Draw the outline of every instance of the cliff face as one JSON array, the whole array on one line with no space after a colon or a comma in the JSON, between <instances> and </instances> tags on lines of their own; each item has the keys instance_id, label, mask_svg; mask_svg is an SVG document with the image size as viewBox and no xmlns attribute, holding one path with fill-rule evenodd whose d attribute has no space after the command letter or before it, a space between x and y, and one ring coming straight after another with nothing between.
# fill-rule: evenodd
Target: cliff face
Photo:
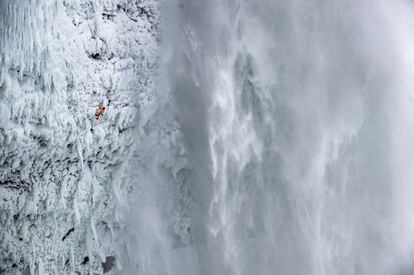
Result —
<instances>
[{"instance_id":1,"label":"cliff face","mask_svg":"<svg viewBox=\"0 0 414 275\"><path fill-rule=\"evenodd\" d=\"M136 126L146 115L141 112L151 108L152 71L155 65L158 41L157 27L158 11L156 3L150 0L49 1L33 0L18 1L6 0L0 2L0 208L0 273L63 274L71 271L86 272L91 271L100 273L109 270L117 262L113 246L114 237L120 229L117 210L129 181L125 171L135 150ZM107 108L99 120L94 116L100 103Z\"/></svg>"}]
</instances>

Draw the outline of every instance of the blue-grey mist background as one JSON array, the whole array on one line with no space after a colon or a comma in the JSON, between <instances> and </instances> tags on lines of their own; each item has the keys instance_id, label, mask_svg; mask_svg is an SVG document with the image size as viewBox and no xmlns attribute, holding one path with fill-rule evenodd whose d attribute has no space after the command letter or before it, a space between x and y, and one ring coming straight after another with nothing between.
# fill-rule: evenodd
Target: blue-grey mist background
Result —
<instances>
[{"instance_id":1,"label":"blue-grey mist background","mask_svg":"<svg viewBox=\"0 0 414 275\"><path fill-rule=\"evenodd\" d=\"M158 168L148 171L147 183L151 183L150 191L159 202L178 201L180 216L184 229L170 230L171 212L162 204L145 204L130 213L138 218L133 226L141 244L134 252L139 264L133 266L146 274L412 274L412 253L414 237L413 202L414 126L413 95L414 35L414 6L412 1L312 1L245 0L203 1L181 0L164 2L162 6L162 39L158 93L165 98L159 114L176 118L181 129L182 151L187 160L185 169L175 176L181 189L174 193ZM160 230L148 230L148 216L152 227Z\"/></svg>"}]
</instances>

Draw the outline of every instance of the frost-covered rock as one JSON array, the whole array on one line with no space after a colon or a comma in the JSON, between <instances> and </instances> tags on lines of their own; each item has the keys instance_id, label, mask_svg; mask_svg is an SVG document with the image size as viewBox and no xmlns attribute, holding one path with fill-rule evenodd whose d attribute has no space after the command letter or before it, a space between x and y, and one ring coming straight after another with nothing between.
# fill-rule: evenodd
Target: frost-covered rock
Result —
<instances>
[{"instance_id":1,"label":"frost-covered rock","mask_svg":"<svg viewBox=\"0 0 414 275\"><path fill-rule=\"evenodd\" d=\"M79 0L5 0L0 2L0 226L0 273L22 274L61 274L92 271L98 273L110 270L117 262L113 244L114 235L120 227L117 218L117 205L121 202L127 177L123 174L135 147L136 122L140 119L140 106L149 102L146 93L152 85L151 74L156 62L158 38L157 30L158 10L156 2L149 0L101 0L97 1ZM106 107L106 111L98 121L94 116L100 102Z\"/></svg>"}]
</instances>

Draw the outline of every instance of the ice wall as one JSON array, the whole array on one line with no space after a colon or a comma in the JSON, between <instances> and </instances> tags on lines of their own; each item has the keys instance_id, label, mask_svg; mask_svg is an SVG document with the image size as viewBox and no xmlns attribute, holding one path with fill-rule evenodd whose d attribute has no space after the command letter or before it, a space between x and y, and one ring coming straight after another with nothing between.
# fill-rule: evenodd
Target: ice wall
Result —
<instances>
[{"instance_id":1,"label":"ice wall","mask_svg":"<svg viewBox=\"0 0 414 275\"><path fill-rule=\"evenodd\" d=\"M148 93L152 84L150 73L153 69L157 56L157 25L158 19L157 4L152 1L68 1L28 0L20 1L2 0L0 4L0 229L0 273L11 274L38 274L101 273L112 268L112 257L116 257L113 246L117 233L122 227L116 210L127 187L125 170L135 150L135 126L142 116L138 107L148 105L152 100ZM94 116L100 102L106 107L106 112L98 121ZM113 263L120 267L117 260Z\"/></svg>"}]
</instances>

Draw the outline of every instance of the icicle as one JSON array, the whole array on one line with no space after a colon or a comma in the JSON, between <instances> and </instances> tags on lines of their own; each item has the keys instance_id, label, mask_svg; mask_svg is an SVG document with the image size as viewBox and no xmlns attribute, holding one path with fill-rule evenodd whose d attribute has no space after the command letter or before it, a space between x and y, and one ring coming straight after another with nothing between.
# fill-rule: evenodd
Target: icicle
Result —
<instances>
[{"instance_id":1,"label":"icicle","mask_svg":"<svg viewBox=\"0 0 414 275\"><path fill-rule=\"evenodd\" d=\"M40 259L39 262L37 264L37 271L38 275L43 275L45 274L42 261Z\"/></svg>"},{"instance_id":2,"label":"icicle","mask_svg":"<svg viewBox=\"0 0 414 275\"><path fill-rule=\"evenodd\" d=\"M86 238L86 242L88 254L89 260L89 266L92 267L93 265L94 260L93 249L91 241L90 231L88 230L87 229Z\"/></svg>"},{"instance_id":3,"label":"icicle","mask_svg":"<svg viewBox=\"0 0 414 275\"><path fill-rule=\"evenodd\" d=\"M79 160L81 164L81 169L83 175L84 165L84 161L82 151L83 149L80 141L78 139L77 146L77 152L79 159Z\"/></svg>"},{"instance_id":4,"label":"icicle","mask_svg":"<svg viewBox=\"0 0 414 275\"><path fill-rule=\"evenodd\" d=\"M71 246L70 249L70 264L71 272L74 273L75 271L75 259L73 246Z\"/></svg>"},{"instance_id":5,"label":"icicle","mask_svg":"<svg viewBox=\"0 0 414 275\"><path fill-rule=\"evenodd\" d=\"M111 176L113 187L114 194L117 200L118 204L124 207L129 208L129 206L126 199L124 199L122 194L121 185L122 176L121 174L124 170L127 163L126 161L123 161L118 167L113 170L113 172ZM126 158L126 159L130 159L133 153L133 150L131 150Z\"/></svg>"},{"instance_id":6,"label":"icicle","mask_svg":"<svg viewBox=\"0 0 414 275\"><path fill-rule=\"evenodd\" d=\"M52 212L54 223L55 229L56 231L58 227L57 226L56 216L56 212L54 211Z\"/></svg>"},{"instance_id":7,"label":"icicle","mask_svg":"<svg viewBox=\"0 0 414 275\"><path fill-rule=\"evenodd\" d=\"M113 240L114 234L113 223L109 221L108 221L107 225L110 231L111 237L112 241Z\"/></svg>"},{"instance_id":8,"label":"icicle","mask_svg":"<svg viewBox=\"0 0 414 275\"><path fill-rule=\"evenodd\" d=\"M119 205L121 205L123 200L122 198L122 194L118 184L117 184L115 180L113 180L113 188L114 194L116 198Z\"/></svg>"},{"instance_id":9,"label":"icicle","mask_svg":"<svg viewBox=\"0 0 414 275\"><path fill-rule=\"evenodd\" d=\"M60 255L61 262L60 260L61 265L60 266L60 270L64 270L65 264L65 258L63 254Z\"/></svg>"},{"instance_id":10,"label":"icicle","mask_svg":"<svg viewBox=\"0 0 414 275\"><path fill-rule=\"evenodd\" d=\"M103 262L105 261L105 257L104 253L100 250L99 241L96 229L95 219L94 215L92 215L90 220L91 230L93 235L94 241L95 239L95 244L98 251L99 256L101 257L101 261Z\"/></svg>"},{"instance_id":11,"label":"icicle","mask_svg":"<svg viewBox=\"0 0 414 275\"><path fill-rule=\"evenodd\" d=\"M12 226L15 226L14 220L13 215L14 217L14 208L11 200L10 202L9 200L9 204L8 202L10 209L10 217Z\"/></svg>"},{"instance_id":12,"label":"icicle","mask_svg":"<svg viewBox=\"0 0 414 275\"><path fill-rule=\"evenodd\" d=\"M36 212L37 212L37 204L39 193L38 184L35 180L33 183L32 192L32 201L33 211Z\"/></svg>"},{"instance_id":13,"label":"icicle","mask_svg":"<svg viewBox=\"0 0 414 275\"><path fill-rule=\"evenodd\" d=\"M76 195L73 200L73 208L76 220L77 227L78 226L80 226L80 214L77 202Z\"/></svg>"},{"instance_id":14,"label":"icicle","mask_svg":"<svg viewBox=\"0 0 414 275\"><path fill-rule=\"evenodd\" d=\"M35 264L33 260L34 259L30 259L29 263L30 275L35 275Z\"/></svg>"},{"instance_id":15,"label":"icicle","mask_svg":"<svg viewBox=\"0 0 414 275\"><path fill-rule=\"evenodd\" d=\"M66 189L66 185L62 183L69 181L68 180L69 176L65 176L62 181L62 182L59 194L59 202L58 202L61 208L64 209L66 208L66 204L65 195L67 191Z\"/></svg>"}]
</instances>

